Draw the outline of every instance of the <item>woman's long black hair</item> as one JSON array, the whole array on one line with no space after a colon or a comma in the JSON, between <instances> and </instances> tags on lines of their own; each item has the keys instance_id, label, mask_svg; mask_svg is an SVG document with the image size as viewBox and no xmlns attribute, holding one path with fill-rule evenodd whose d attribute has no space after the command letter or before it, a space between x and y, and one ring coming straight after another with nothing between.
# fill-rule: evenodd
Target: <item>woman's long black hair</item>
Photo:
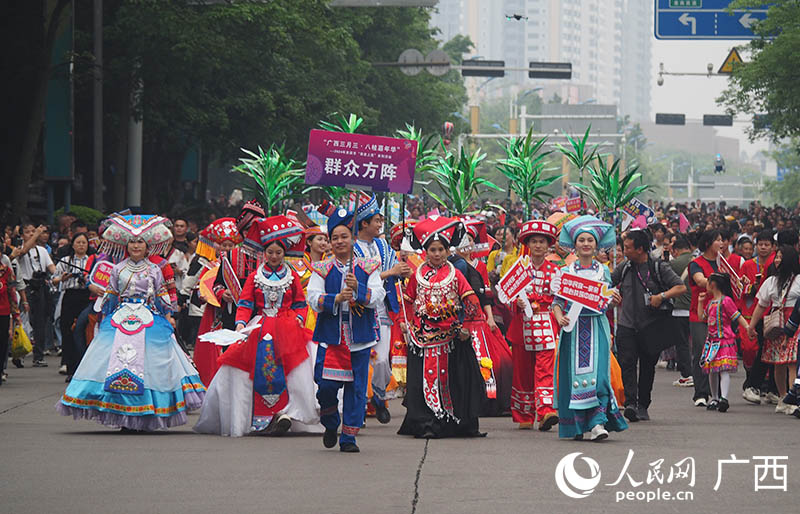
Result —
<instances>
[{"instance_id":1,"label":"woman's long black hair","mask_svg":"<svg viewBox=\"0 0 800 514\"><path fill-rule=\"evenodd\" d=\"M798 257L798 253L793 246L784 245L779 248L781 255L781 261L775 270L775 274L777 278L779 291L783 289L786 286L793 276L800 274L800 260Z\"/></svg>"}]
</instances>

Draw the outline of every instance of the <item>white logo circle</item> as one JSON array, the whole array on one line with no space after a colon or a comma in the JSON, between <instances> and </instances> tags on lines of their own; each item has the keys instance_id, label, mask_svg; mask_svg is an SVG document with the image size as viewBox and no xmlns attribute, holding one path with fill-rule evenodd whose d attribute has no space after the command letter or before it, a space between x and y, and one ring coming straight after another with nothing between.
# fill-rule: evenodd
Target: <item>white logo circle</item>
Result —
<instances>
[{"instance_id":1,"label":"white logo circle","mask_svg":"<svg viewBox=\"0 0 800 514\"><path fill-rule=\"evenodd\" d=\"M558 462L555 472L555 478L556 484L563 494L569 497L579 499L588 497L594 490L600 482L601 478L601 473L599 465L595 460L589 457L580 457L589 466L590 477L585 478L578 473L575 468L575 460L583 454L580 452L575 452L567 455Z\"/></svg>"}]
</instances>

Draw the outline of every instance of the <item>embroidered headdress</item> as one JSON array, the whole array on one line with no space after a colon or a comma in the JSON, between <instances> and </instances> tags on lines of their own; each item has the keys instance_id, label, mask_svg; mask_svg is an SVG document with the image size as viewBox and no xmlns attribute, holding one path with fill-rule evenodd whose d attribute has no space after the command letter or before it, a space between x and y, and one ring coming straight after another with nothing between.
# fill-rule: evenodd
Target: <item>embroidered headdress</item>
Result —
<instances>
[{"instance_id":1,"label":"embroidered headdress","mask_svg":"<svg viewBox=\"0 0 800 514\"><path fill-rule=\"evenodd\" d=\"M253 223L249 231L246 244L250 244L257 243L259 251L262 251L274 243L278 244L286 251L291 249L300 244L304 237L304 229L300 224L282 215L259 220Z\"/></svg>"},{"instance_id":2,"label":"embroidered headdress","mask_svg":"<svg viewBox=\"0 0 800 514\"><path fill-rule=\"evenodd\" d=\"M380 213L380 209L376 197L373 193L365 202L360 195L358 196L359 200L359 204L356 210L356 219L357 223L367 220L375 215Z\"/></svg>"},{"instance_id":3,"label":"embroidered headdress","mask_svg":"<svg viewBox=\"0 0 800 514\"><path fill-rule=\"evenodd\" d=\"M390 243L392 247L400 247L403 239L407 235L403 233L403 223L399 223L394 225L390 231ZM412 235L413 227L416 225L417 221L412 219L413 220L405 220L405 226L406 232L409 236Z\"/></svg>"},{"instance_id":4,"label":"embroidered headdress","mask_svg":"<svg viewBox=\"0 0 800 514\"><path fill-rule=\"evenodd\" d=\"M594 217L587 215L583 215L565 223L559 237L559 245L565 248L574 249L576 240L580 234L587 233L592 234L597 242L598 249L614 248L616 241L616 235L613 226Z\"/></svg>"},{"instance_id":5,"label":"embroidered headdress","mask_svg":"<svg viewBox=\"0 0 800 514\"><path fill-rule=\"evenodd\" d=\"M532 220L524 223L520 231L519 240L521 244L526 245L528 239L532 236L536 235L545 236L551 245L554 244L558 235L558 229L555 225L543 220Z\"/></svg>"},{"instance_id":6,"label":"embroidered headdress","mask_svg":"<svg viewBox=\"0 0 800 514\"><path fill-rule=\"evenodd\" d=\"M414 237L412 241L412 247L426 249L433 241L440 241L445 247L458 246L465 232L463 223L457 218L451 218L434 215L418 222L414 227L413 232Z\"/></svg>"},{"instance_id":7,"label":"embroidered headdress","mask_svg":"<svg viewBox=\"0 0 800 514\"><path fill-rule=\"evenodd\" d=\"M221 244L226 241L230 241L236 244L242 243L243 239L237 228L236 221L234 218L227 217L225 218L220 218L211 223L198 234L197 254L211 261L215 259L216 255L214 244Z\"/></svg>"},{"instance_id":8,"label":"embroidered headdress","mask_svg":"<svg viewBox=\"0 0 800 514\"><path fill-rule=\"evenodd\" d=\"M240 234L246 234L249 228L254 221L260 218L265 218L265 211L259 202L254 199L245 203L240 214L236 219L236 225Z\"/></svg>"},{"instance_id":9,"label":"embroidered headdress","mask_svg":"<svg viewBox=\"0 0 800 514\"><path fill-rule=\"evenodd\" d=\"M333 231L336 227L341 225L345 226L352 231L353 213L342 207L337 207L329 217L327 225L328 235L330 236Z\"/></svg>"},{"instance_id":10,"label":"embroidered headdress","mask_svg":"<svg viewBox=\"0 0 800 514\"><path fill-rule=\"evenodd\" d=\"M148 255L154 255L159 254L168 248L172 238L171 225L168 219L154 215L121 215L114 213L104 222L105 228L102 234L102 241L99 247L100 252L108 254L114 262L118 262L124 258L127 252L127 244L132 241L144 241L148 246Z\"/></svg>"},{"instance_id":11,"label":"embroidered headdress","mask_svg":"<svg viewBox=\"0 0 800 514\"><path fill-rule=\"evenodd\" d=\"M557 232L560 232L564 225L566 223L576 218L578 216L573 213L569 213L557 212L550 215L546 220L549 223L556 227Z\"/></svg>"}]
</instances>

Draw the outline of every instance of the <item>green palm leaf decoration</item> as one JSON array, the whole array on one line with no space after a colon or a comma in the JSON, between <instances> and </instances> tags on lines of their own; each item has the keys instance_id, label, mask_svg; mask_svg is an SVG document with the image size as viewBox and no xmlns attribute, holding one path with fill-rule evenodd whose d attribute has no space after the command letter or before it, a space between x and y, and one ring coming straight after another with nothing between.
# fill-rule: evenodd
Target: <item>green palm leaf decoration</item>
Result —
<instances>
[{"instance_id":1,"label":"green palm leaf decoration","mask_svg":"<svg viewBox=\"0 0 800 514\"><path fill-rule=\"evenodd\" d=\"M476 176L477 167L487 156L479 149L468 153L463 146L458 156L449 151L443 156L438 156L435 163L427 170L427 175L436 182L441 190L439 195L426 188L426 192L438 203L446 209L453 215L461 216L467 213L473 201L480 197L481 193L488 189L493 189L502 193L503 189L486 179Z\"/></svg>"},{"instance_id":2,"label":"green palm leaf decoration","mask_svg":"<svg viewBox=\"0 0 800 514\"><path fill-rule=\"evenodd\" d=\"M433 134L423 138L422 129L418 129L412 124L406 124L406 130L400 129L396 131L396 136L400 138L417 141L418 145L415 172L416 177L422 175L436 163L437 159L436 147L440 144L441 137Z\"/></svg>"},{"instance_id":3,"label":"green palm leaf decoration","mask_svg":"<svg viewBox=\"0 0 800 514\"><path fill-rule=\"evenodd\" d=\"M588 171L590 180L588 184L570 184L591 200L599 212L614 218L615 225L619 209L641 193L650 189L650 185L633 186L634 182L642 177L638 170L638 165L629 167L622 175L621 159L615 159L610 170L602 156L597 156L593 164L588 165Z\"/></svg>"},{"instance_id":4,"label":"green palm leaf decoration","mask_svg":"<svg viewBox=\"0 0 800 514\"><path fill-rule=\"evenodd\" d=\"M274 215L284 201L295 199L300 197L303 191L304 181L305 163L297 160L287 154L283 145L279 146L272 144L266 152L259 145L258 153L242 148L241 150L250 157L239 158L241 164L232 168L231 172L238 172L252 179L252 184L245 186L245 190L250 191L255 194L268 215Z\"/></svg>"},{"instance_id":5,"label":"green palm leaf decoration","mask_svg":"<svg viewBox=\"0 0 800 514\"><path fill-rule=\"evenodd\" d=\"M534 200L545 202L553 196L542 190L561 178L561 174L544 178L544 172L553 170L545 168L546 163L545 159L552 151L541 152L548 137L535 140L532 137L532 127L526 137L504 139L501 145L506 155L505 159L497 160L497 168L503 175L509 179L509 186L517 195L523 204L525 219L529 219L532 204Z\"/></svg>"},{"instance_id":6,"label":"green palm leaf decoration","mask_svg":"<svg viewBox=\"0 0 800 514\"><path fill-rule=\"evenodd\" d=\"M351 113L346 119L341 113L333 113L334 123L322 120L318 124L320 128L330 131L350 133L356 133L365 120L358 115Z\"/></svg>"},{"instance_id":7,"label":"green palm leaf decoration","mask_svg":"<svg viewBox=\"0 0 800 514\"><path fill-rule=\"evenodd\" d=\"M559 152L566 156L569 162L578 169L580 178L580 183L583 183L584 172L588 168L590 164L598 155L598 145L596 144L587 149L587 146L591 125L587 129L582 139L575 138L567 134L566 136L571 148L567 148L559 144L555 145Z\"/></svg>"}]
</instances>

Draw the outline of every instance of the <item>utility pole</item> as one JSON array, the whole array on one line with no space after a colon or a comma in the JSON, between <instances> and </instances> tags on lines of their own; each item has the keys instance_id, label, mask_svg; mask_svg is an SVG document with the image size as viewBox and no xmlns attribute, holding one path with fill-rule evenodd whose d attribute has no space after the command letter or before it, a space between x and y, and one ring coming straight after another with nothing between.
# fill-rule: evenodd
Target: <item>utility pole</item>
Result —
<instances>
[{"instance_id":1,"label":"utility pole","mask_svg":"<svg viewBox=\"0 0 800 514\"><path fill-rule=\"evenodd\" d=\"M101 211L104 209L103 202L103 74L103 0L94 0L93 7L94 65L93 122L93 207Z\"/></svg>"}]
</instances>

